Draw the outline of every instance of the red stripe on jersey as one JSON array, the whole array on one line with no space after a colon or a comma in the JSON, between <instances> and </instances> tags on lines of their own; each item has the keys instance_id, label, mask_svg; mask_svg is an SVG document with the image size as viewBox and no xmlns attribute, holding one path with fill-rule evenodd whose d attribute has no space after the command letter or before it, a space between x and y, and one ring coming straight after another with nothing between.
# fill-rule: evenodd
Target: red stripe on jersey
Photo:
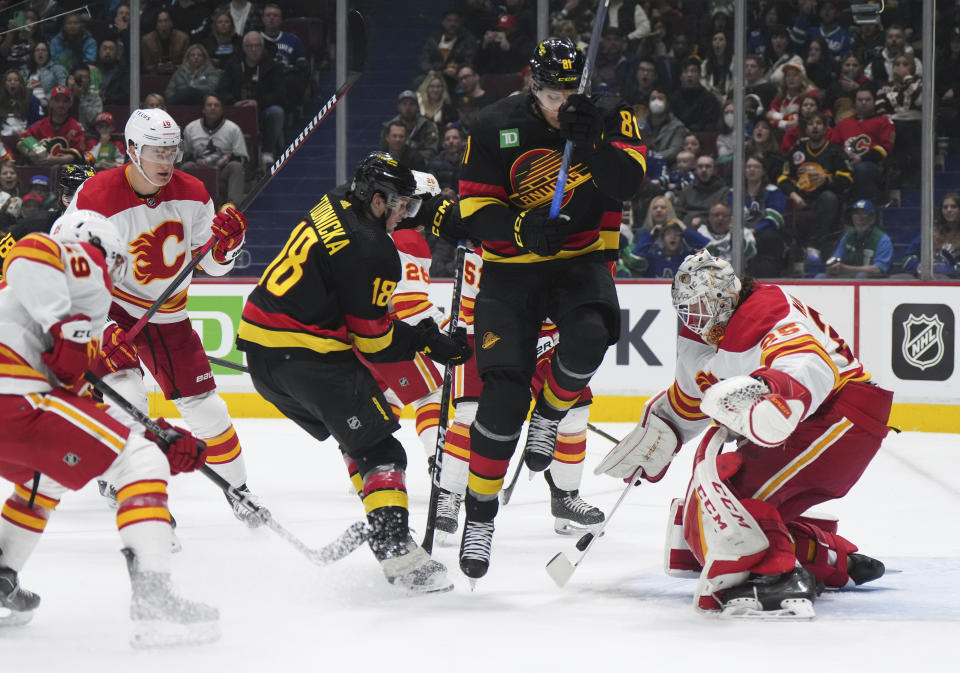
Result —
<instances>
[{"instance_id":1,"label":"red stripe on jersey","mask_svg":"<svg viewBox=\"0 0 960 673\"><path fill-rule=\"evenodd\" d=\"M789 313L790 305L784 292L774 285L757 283L753 292L736 311L726 328L719 349L730 352L743 352L755 347L766 334L770 332L777 323Z\"/></svg>"},{"instance_id":2,"label":"red stripe on jersey","mask_svg":"<svg viewBox=\"0 0 960 673\"><path fill-rule=\"evenodd\" d=\"M499 198L507 201L508 195L502 185L494 185L464 180L460 180L459 185L461 199L470 196L483 196Z\"/></svg>"},{"instance_id":3,"label":"red stripe on jersey","mask_svg":"<svg viewBox=\"0 0 960 673\"><path fill-rule=\"evenodd\" d=\"M626 150L632 150L640 154L646 159L647 154L647 149L646 145L628 143L620 141L613 141L609 144L617 149Z\"/></svg>"},{"instance_id":4,"label":"red stripe on jersey","mask_svg":"<svg viewBox=\"0 0 960 673\"><path fill-rule=\"evenodd\" d=\"M504 459L498 460L485 457L476 452L472 452L470 460L470 472L488 480L494 480L502 478L507 472L509 465L509 459Z\"/></svg>"},{"instance_id":5,"label":"red stripe on jersey","mask_svg":"<svg viewBox=\"0 0 960 673\"><path fill-rule=\"evenodd\" d=\"M394 231L391 235L398 250L416 257L429 259L431 255L429 247L423 236L414 229L401 229Z\"/></svg>"},{"instance_id":6,"label":"red stripe on jersey","mask_svg":"<svg viewBox=\"0 0 960 673\"><path fill-rule=\"evenodd\" d=\"M266 328L305 332L318 336L340 340L346 344L350 344L346 327L342 326L336 330L323 329L315 325L308 325L300 322L285 314L279 313L270 313L263 310L253 303L248 301L245 305L242 315L243 319Z\"/></svg>"},{"instance_id":7,"label":"red stripe on jersey","mask_svg":"<svg viewBox=\"0 0 960 673\"><path fill-rule=\"evenodd\" d=\"M348 331L363 338L375 338L380 337L388 333L392 326L392 322L387 314L374 319L365 319L349 314L345 314L344 317Z\"/></svg>"}]
</instances>

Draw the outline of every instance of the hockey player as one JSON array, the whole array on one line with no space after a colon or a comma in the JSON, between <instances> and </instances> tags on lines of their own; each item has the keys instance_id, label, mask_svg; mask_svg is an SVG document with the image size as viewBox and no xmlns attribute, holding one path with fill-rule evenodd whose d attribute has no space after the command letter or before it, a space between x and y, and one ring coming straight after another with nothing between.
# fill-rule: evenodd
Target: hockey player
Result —
<instances>
[{"instance_id":1,"label":"hockey player","mask_svg":"<svg viewBox=\"0 0 960 673\"><path fill-rule=\"evenodd\" d=\"M76 164L68 164L58 168L57 206L61 213L68 207L79 187L88 179L97 174L94 170L88 166Z\"/></svg>"},{"instance_id":2,"label":"hockey player","mask_svg":"<svg viewBox=\"0 0 960 673\"><path fill-rule=\"evenodd\" d=\"M174 431L169 438L145 437L142 426L130 428L111 417L106 407L80 395L85 385L83 376L99 353L100 338L111 303L110 286L124 277L127 262L125 245L112 224L92 211L77 211L56 221L51 235L30 234L13 246L4 264L5 281L0 287L0 412L5 422L0 442L0 475L17 485L0 512L0 607L7 609L6 625L26 623L40 603L39 596L19 586L18 574L33 551L63 492L76 490L101 473L117 485L119 505L116 518L132 586L131 617L134 623L133 644L140 646L186 642L206 642L219 636L217 609L178 597L170 580L171 529L166 487L171 473L193 471L204 464L203 444L184 431ZM166 458L157 445L165 445Z\"/></svg>"},{"instance_id":3,"label":"hockey player","mask_svg":"<svg viewBox=\"0 0 960 673\"><path fill-rule=\"evenodd\" d=\"M415 215L421 203L412 197L416 185L412 173L387 154L375 152L360 162L350 187L326 194L292 232L285 246L265 271L245 305L237 339L238 348L246 352L253 384L261 395L320 442L333 435L348 459L348 469L363 480L362 500L373 532L369 543L388 581L415 592L445 591L452 588L443 565L431 559L409 536L404 448L393 435L400 425L369 371L355 355L355 349L370 363L409 360L421 351L439 363L461 363L471 355L467 343L443 334L429 317L415 326L388 317L388 303L402 275L397 249L388 235L404 217Z\"/></svg>"},{"instance_id":4,"label":"hockey player","mask_svg":"<svg viewBox=\"0 0 960 673\"><path fill-rule=\"evenodd\" d=\"M161 108L134 110L126 124L125 135L130 163L92 176L80 186L66 213L86 208L103 214L116 226L132 255L131 269L113 289L114 302L109 315L116 324L108 326L104 336L107 373L105 380L146 413L148 405L140 362L150 370L166 397L174 402L190 430L208 445L207 463L233 486L248 495L247 476L240 443L224 402L216 393L216 385L199 337L191 326L186 309L189 276L129 344L126 334L189 261L191 253L214 236L217 242L199 263L205 272L217 276L229 273L241 249L247 225L245 216L230 206L215 215L210 197L200 180L173 168L180 155L181 133L175 121ZM261 524L260 518L226 495L236 517L253 528Z\"/></svg>"},{"instance_id":5,"label":"hockey player","mask_svg":"<svg viewBox=\"0 0 960 673\"><path fill-rule=\"evenodd\" d=\"M811 618L816 584L840 588L850 579L859 584L876 579L884 573L884 564L856 552L858 547L836 533L836 521L803 513L810 507L846 494L873 459L886 433L893 393L873 384L859 360L822 315L775 285L738 279L730 265L702 250L686 258L673 281L672 300L683 325L678 338L675 382L648 402L635 429L607 455L594 472L659 481L679 447L715 421L741 437L735 451L717 456L710 439L726 429L711 428L694 461L694 472L684 504L675 499L670 519L673 542L667 551L668 571L695 570L701 572L695 599L696 609L736 616Z\"/></svg>"},{"instance_id":6,"label":"hockey player","mask_svg":"<svg viewBox=\"0 0 960 673\"><path fill-rule=\"evenodd\" d=\"M524 455L527 467L538 472L547 468L553 458L560 421L578 400L608 348L619 336L619 307L612 275L618 252L622 203L637 193L645 170L645 151L632 110L617 97L600 93L587 97L575 92L585 63L582 52L569 40L551 38L538 45L531 60L532 86L530 93L506 98L482 110L468 140L460 176L460 216L472 237L483 242L484 270L475 306L478 370L484 384L471 430L470 476L465 500L466 518L460 552L461 570L472 579L483 577L489 566L499 491L529 407L530 383L537 362L536 345L542 322L548 315L556 322L560 336L551 371L538 397L529 424ZM555 190L564 141L572 140L574 148L560 216L550 219L548 208Z\"/></svg>"}]
</instances>

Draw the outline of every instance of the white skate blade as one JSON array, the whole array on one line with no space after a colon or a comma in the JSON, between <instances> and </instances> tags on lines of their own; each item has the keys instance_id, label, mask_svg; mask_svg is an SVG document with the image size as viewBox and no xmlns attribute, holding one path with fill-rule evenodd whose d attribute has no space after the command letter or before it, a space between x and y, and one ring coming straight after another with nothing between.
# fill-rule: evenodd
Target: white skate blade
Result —
<instances>
[{"instance_id":1,"label":"white skate blade","mask_svg":"<svg viewBox=\"0 0 960 673\"><path fill-rule=\"evenodd\" d=\"M570 562L566 555L561 552L555 555L546 565L546 570L548 574L558 586L562 588L566 585L573 573L576 566Z\"/></svg>"},{"instance_id":2,"label":"white skate blade","mask_svg":"<svg viewBox=\"0 0 960 673\"><path fill-rule=\"evenodd\" d=\"M731 619L740 619L774 621L808 621L815 618L815 614L811 600L803 598L783 599L780 610L763 610L761 604L753 598L740 598L731 600L724 604L720 614L720 618Z\"/></svg>"},{"instance_id":3,"label":"white skate blade","mask_svg":"<svg viewBox=\"0 0 960 673\"><path fill-rule=\"evenodd\" d=\"M207 644L219 640L221 634L219 621L198 622L187 624L174 623L160 620L144 620L134 622L130 637L130 645L136 649L147 649L168 647L191 646Z\"/></svg>"},{"instance_id":4,"label":"white skate blade","mask_svg":"<svg viewBox=\"0 0 960 673\"><path fill-rule=\"evenodd\" d=\"M32 620L34 610L24 611L18 611L10 610L4 607L0 607L0 628L21 626L26 624Z\"/></svg>"},{"instance_id":5,"label":"white skate blade","mask_svg":"<svg viewBox=\"0 0 960 673\"><path fill-rule=\"evenodd\" d=\"M565 536L576 535L582 536L584 534L589 532L595 535L603 526L604 521L591 525L581 524L571 520L559 517L555 517L554 530L556 534Z\"/></svg>"}]
</instances>

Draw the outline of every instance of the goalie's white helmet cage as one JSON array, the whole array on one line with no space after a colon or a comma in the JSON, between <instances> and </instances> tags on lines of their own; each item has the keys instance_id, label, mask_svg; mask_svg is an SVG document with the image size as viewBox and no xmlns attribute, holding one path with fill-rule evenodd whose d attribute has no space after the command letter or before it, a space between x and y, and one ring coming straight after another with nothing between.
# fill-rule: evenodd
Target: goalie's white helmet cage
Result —
<instances>
[{"instance_id":1,"label":"goalie's white helmet cage","mask_svg":"<svg viewBox=\"0 0 960 673\"><path fill-rule=\"evenodd\" d=\"M674 278L671 291L672 303L684 325L713 345L717 345L722 337L726 326L738 304L741 284L729 262L712 256L704 249L688 256L681 264Z\"/></svg>"}]
</instances>

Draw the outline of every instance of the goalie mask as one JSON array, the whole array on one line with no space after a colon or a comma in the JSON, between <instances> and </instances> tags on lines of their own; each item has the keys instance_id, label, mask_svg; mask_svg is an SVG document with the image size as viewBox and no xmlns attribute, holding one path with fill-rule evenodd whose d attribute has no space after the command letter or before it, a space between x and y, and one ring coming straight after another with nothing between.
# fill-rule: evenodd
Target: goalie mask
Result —
<instances>
[{"instance_id":1,"label":"goalie mask","mask_svg":"<svg viewBox=\"0 0 960 673\"><path fill-rule=\"evenodd\" d=\"M54 240L64 243L87 243L96 247L103 253L110 278L114 284L121 282L125 276L127 265L126 247L115 226L101 214L90 210L78 210L60 217L51 226L50 235Z\"/></svg>"},{"instance_id":2,"label":"goalie mask","mask_svg":"<svg viewBox=\"0 0 960 673\"><path fill-rule=\"evenodd\" d=\"M356 199L369 209L375 195L380 194L385 201L388 214L396 209L402 212L405 217L412 218L417 214L421 202L419 198L414 198L417 182L411 170L399 164L395 159L385 152L373 152L360 162L351 185L350 190Z\"/></svg>"},{"instance_id":3,"label":"goalie mask","mask_svg":"<svg viewBox=\"0 0 960 673\"><path fill-rule=\"evenodd\" d=\"M686 257L680 266L673 281L671 292L672 303L684 325L713 346L717 346L723 337L724 331L738 304L741 284L729 262L711 256L705 249Z\"/></svg>"}]
</instances>

